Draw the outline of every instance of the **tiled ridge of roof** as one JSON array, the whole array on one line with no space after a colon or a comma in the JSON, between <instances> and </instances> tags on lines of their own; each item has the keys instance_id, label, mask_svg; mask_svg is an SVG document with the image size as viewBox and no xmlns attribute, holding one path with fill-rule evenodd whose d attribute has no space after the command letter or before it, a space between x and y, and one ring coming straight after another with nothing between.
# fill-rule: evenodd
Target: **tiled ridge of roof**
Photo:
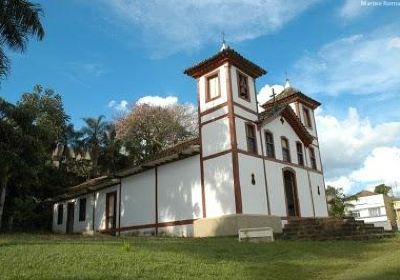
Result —
<instances>
[{"instance_id":1,"label":"tiled ridge of roof","mask_svg":"<svg viewBox=\"0 0 400 280\"><path fill-rule=\"evenodd\" d=\"M300 98L304 100L315 108L321 105L321 103L308 96L304 94L299 90L293 87L288 87L290 88L285 88L282 92L276 95L275 99L270 99L262 105L260 105L264 108L268 108L273 107L274 103L281 104L287 104L291 102L292 98L296 98L296 97Z\"/></svg>"},{"instance_id":2,"label":"tiled ridge of roof","mask_svg":"<svg viewBox=\"0 0 400 280\"><path fill-rule=\"evenodd\" d=\"M249 60L245 58L237 52L231 48L227 48L210 57L184 70L184 74L197 78L203 74L213 70L227 61L230 61L238 66L243 70L255 78L263 75L268 72L262 68Z\"/></svg>"}]
</instances>

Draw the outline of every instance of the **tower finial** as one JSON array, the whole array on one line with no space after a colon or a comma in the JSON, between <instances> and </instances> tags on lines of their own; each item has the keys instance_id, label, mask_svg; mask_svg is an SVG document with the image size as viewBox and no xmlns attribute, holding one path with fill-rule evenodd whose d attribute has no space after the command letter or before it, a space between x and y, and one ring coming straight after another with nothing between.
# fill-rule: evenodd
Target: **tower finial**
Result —
<instances>
[{"instance_id":1,"label":"tower finial","mask_svg":"<svg viewBox=\"0 0 400 280\"><path fill-rule=\"evenodd\" d=\"M275 91L273 87L271 87L272 93L273 94L269 97L273 98L273 105L274 103L273 107L273 111L276 111L276 95Z\"/></svg>"},{"instance_id":2,"label":"tower finial","mask_svg":"<svg viewBox=\"0 0 400 280\"><path fill-rule=\"evenodd\" d=\"M221 32L222 41L222 45L221 46L220 51L223 51L229 48L225 40L225 33L223 32Z\"/></svg>"},{"instance_id":3,"label":"tower finial","mask_svg":"<svg viewBox=\"0 0 400 280\"><path fill-rule=\"evenodd\" d=\"M288 77L287 70L285 70L285 82L284 89L292 87L291 86L290 81Z\"/></svg>"}]
</instances>

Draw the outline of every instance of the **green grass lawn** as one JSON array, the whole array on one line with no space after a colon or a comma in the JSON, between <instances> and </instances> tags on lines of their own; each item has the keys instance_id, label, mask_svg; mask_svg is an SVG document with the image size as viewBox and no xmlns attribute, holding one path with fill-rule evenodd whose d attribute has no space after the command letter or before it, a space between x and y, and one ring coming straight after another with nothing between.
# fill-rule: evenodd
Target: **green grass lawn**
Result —
<instances>
[{"instance_id":1,"label":"green grass lawn","mask_svg":"<svg viewBox=\"0 0 400 280\"><path fill-rule=\"evenodd\" d=\"M29 234L0 235L0 279L296 279L377 279L381 280L400 279L400 237L384 240L355 242L350 241L314 242L280 241L269 243L240 243L234 238L191 239L177 238L155 238L133 237L119 238L107 236L93 237Z\"/></svg>"}]
</instances>

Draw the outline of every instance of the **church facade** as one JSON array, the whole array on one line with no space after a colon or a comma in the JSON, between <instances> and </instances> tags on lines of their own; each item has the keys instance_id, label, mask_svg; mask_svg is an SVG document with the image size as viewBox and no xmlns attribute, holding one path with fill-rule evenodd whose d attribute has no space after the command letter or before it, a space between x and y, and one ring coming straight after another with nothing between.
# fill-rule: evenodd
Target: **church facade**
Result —
<instances>
[{"instance_id":1,"label":"church facade","mask_svg":"<svg viewBox=\"0 0 400 280\"><path fill-rule=\"evenodd\" d=\"M283 224L290 218L328 217L324 180L314 110L321 104L287 84L282 92L263 104L258 104L255 80L267 72L225 45L217 54L185 70L185 74L194 78L197 84L199 137L181 143L163 151L158 155L139 166L134 166L120 171L113 177L100 177L71 188L66 194L58 197L54 204L53 231L62 233L95 232L156 234L164 233L180 236L193 236L196 221L237 215L244 217L258 216L277 217ZM260 113L259 105L264 109Z\"/></svg>"}]
</instances>

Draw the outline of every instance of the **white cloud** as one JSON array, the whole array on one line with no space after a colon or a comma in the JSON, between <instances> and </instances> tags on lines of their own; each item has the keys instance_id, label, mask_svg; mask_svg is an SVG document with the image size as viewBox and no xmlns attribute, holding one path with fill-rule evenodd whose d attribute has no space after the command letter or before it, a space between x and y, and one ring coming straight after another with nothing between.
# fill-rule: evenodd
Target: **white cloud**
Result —
<instances>
[{"instance_id":1,"label":"white cloud","mask_svg":"<svg viewBox=\"0 0 400 280\"><path fill-rule=\"evenodd\" d=\"M273 89L275 94L277 94L281 93L284 89L285 88L281 85L273 85L271 86L267 84L266 85L262 87L257 95L257 100L259 104L259 109L260 113L264 109L260 106L262 105L270 99L273 97L271 97L272 93L272 89Z\"/></svg>"},{"instance_id":2,"label":"white cloud","mask_svg":"<svg viewBox=\"0 0 400 280\"><path fill-rule=\"evenodd\" d=\"M397 27L393 26L386 26L367 35L358 34L344 38L339 39L323 46L315 53L309 53L303 56L294 66L294 80L307 92L333 95L333 96L345 93L358 95L363 94L379 94L379 96L392 95L400 90L400 81L399 77L400 69L400 33Z\"/></svg>"},{"instance_id":3,"label":"white cloud","mask_svg":"<svg viewBox=\"0 0 400 280\"><path fill-rule=\"evenodd\" d=\"M114 101L116 100L111 100L108 104L107 106L119 112L127 112L129 107L129 102L125 100L121 100L120 102Z\"/></svg>"},{"instance_id":4,"label":"white cloud","mask_svg":"<svg viewBox=\"0 0 400 280\"><path fill-rule=\"evenodd\" d=\"M353 171L346 175L327 181L327 185L331 185L337 187L342 187L345 193L350 194L354 193L362 189L366 189L373 191L375 186L382 183L392 187L395 194L399 191L396 188L400 182L400 174L399 170L400 162L400 147L379 147L374 149L365 160L360 168Z\"/></svg>"},{"instance_id":5,"label":"white cloud","mask_svg":"<svg viewBox=\"0 0 400 280\"><path fill-rule=\"evenodd\" d=\"M361 118L356 109L349 107L348 114L344 119L339 119L334 116L325 113L321 110L316 110L316 119L322 156L327 174L329 177L337 177L349 173L349 170L353 170L361 165L365 158L373 148L381 146L400 144L400 122L389 122L373 125L368 118Z\"/></svg>"},{"instance_id":6,"label":"white cloud","mask_svg":"<svg viewBox=\"0 0 400 280\"><path fill-rule=\"evenodd\" d=\"M136 104L146 104L155 106L159 106L164 107L177 104L178 102L178 98L174 96L161 97L159 96L144 96L137 100Z\"/></svg>"},{"instance_id":7,"label":"white cloud","mask_svg":"<svg viewBox=\"0 0 400 280\"><path fill-rule=\"evenodd\" d=\"M89 75L96 77L100 77L101 76L107 72L105 68L102 64L98 63L90 62L86 63L78 62L73 62L69 64L72 68L72 69L75 73L76 74L81 76L82 74Z\"/></svg>"},{"instance_id":8,"label":"white cloud","mask_svg":"<svg viewBox=\"0 0 400 280\"><path fill-rule=\"evenodd\" d=\"M368 118L362 118L356 109L350 107L347 115L344 119L339 119L334 116L326 114L320 108L316 112L316 120L317 124L322 157L327 184L343 187L346 192L356 189L359 189L367 185L384 182L392 184L396 177L400 183L398 170L400 165L398 153L400 150L400 122L387 122L373 125Z\"/></svg>"},{"instance_id":9,"label":"white cloud","mask_svg":"<svg viewBox=\"0 0 400 280\"><path fill-rule=\"evenodd\" d=\"M369 13L372 9L366 7L361 5L361 1L359 0L346 0L339 10L339 15L341 18L348 19L353 19L358 18Z\"/></svg>"},{"instance_id":10,"label":"white cloud","mask_svg":"<svg viewBox=\"0 0 400 280\"><path fill-rule=\"evenodd\" d=\"M245 0L188 0L184 1L172 0L158 1L154 0L138 1L114 0L102 1L115 12L119 19L123 19L127 23L139 27L147 44L154 52L154 56L163 56L184 50L188 51L199 48L206 44L220 42L221 32L225 32L228 42L237 42L251 39L274 32L321 0L255 0L251 1Z\"/></svg>"}]
</instances>

